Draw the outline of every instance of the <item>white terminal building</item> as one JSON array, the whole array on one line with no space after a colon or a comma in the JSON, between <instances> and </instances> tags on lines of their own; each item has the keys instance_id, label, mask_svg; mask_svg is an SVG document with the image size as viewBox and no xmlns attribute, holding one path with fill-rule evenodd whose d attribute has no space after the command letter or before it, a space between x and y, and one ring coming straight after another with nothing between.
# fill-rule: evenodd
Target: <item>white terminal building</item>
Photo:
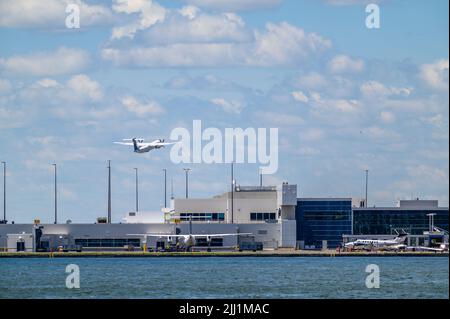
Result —
<instances>
[{"instance_id":1,"label":"white terminal building","mask_svg":"<svg viewBox=\"0 0 450 319\"><path fill-rule=\"evenodd\" d=\"M218 237L213 239L212 247L232 248L238 246L242 241L261 243L264 249L296 248L296 225L295 214L297 202L297 185L284 184L277 186L236 186L234 192L229 192L210 198L194 198L172 199L170 208L163 208L161 213L129 212L120 223L111 223L78 224L74 223L58 224L0 224L0 249L11 251L24 251L55 250L59 247L82 247L83 251L92 250L120 250L126 247L132 246L137 249L144 247L155 248L162 245L168 241L167 237L146 236L146 234L176 235L191 234L205 234L236 234L243 233L247 235ZM197 242L200 246L206 242L200 238Z\"/></svg>"}]
</instances>

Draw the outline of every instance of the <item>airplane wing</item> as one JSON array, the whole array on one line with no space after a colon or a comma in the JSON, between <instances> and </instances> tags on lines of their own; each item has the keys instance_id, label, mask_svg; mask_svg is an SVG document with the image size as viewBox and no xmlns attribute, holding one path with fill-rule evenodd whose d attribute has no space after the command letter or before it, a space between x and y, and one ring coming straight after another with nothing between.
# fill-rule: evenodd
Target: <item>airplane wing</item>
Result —
<instances>
[{"instance_id":1,"label":"airplane wing","mask_svg":"<svg viewBox=\"0 0 450 319\"><path fill-rule=\"evenodd\" d=\"M133 146L133 143L123 142L114 142L114 144L118 144L122 145Z\"/></svg>"},{"instance_id":2,"label":"airplane wing","mask_svg":"<svg viewBox=\"0 0 450 319\"><path fill-rule=\"evenodd\" d=\"M195 238L196 237L219 237L232 236L249 235L254 235L251 233L236 233L232 234L191 234L191 236Z\"/></svg>"},{"instance_id":3,"label":"airplane wing","mask_svg":"<svg viewBox=\"0 0 450 319\"><path fill-rule=\"evenodd\" d=\"M127 236L141 236L156 237L160 238L161 237L181 237L190 236L188 235L183 235L161 234L127 234Z\"/></svg>"},{"instance_id":4,"label":"airplane wing","mask_svg":"<svg viewBox=\"0 0 450 319\"><path fill-rule=\"evenodd\" d=\"M171 145L176 144L181 142L171 142L167 143L163 142L165 143L157 143L157 145Z\"/></svg>"},{"instance_id":5,"label":"airplane wing","mask_svg":"<svg viewBox=\"0 0 450 319\"><path fill-rule=\"evenodd\" d=\"M177 235L167 234L126 234L129 236L139 236L158 237L182 237L191 236L195 238L196 237L220 237L231 236L250 235L254 235L251 233L235 233L233 234L190 234L192 235L186 234Z\"/></svg>"}]
</instances>

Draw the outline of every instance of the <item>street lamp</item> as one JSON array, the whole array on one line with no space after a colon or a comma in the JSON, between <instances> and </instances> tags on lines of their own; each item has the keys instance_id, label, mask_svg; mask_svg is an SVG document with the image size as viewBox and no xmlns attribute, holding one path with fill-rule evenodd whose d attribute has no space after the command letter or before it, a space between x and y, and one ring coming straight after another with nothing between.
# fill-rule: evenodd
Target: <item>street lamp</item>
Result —
<instances>
[{"instance_id":1,"label":"street lamp","mask_svg":"<svg viewBox=\"0 0 450 319\"><path fill-rule=\"evenodd\" d=\"M53 167L54 165L54 224L57 224L57 164L52 164Z\"/></svg>"},{"instance_id":2,"label":"street lamp","mask_svg":"<svg viewBox=\"0 0 450 319\"><path fill-rule=\"evenodd\" d=\"M138 200L138 168L134 168L135 172L135 193L136 207L136 211L137 213L139 209Z\"/></svg>"},{"instance_id":3,"label":"street lamp","mask_svg":"<svg viewBox=\"0 0 450 319\"><path fill-rule=\"evenodd\" d=\"M167 169L163 169L164 173L164 207L167 208Z\"/></svg>"},{"instance_id":4,"label":"street lamp","mask_svg":"<svg viewBox=\"0 0 450 319\"><path fill-rule=\"evenodd\" d=\"M185 192L185 197L188 198L188 173L192 170L189 168L183 168L183 169L185 172L185 188L186 194Z\"/></svg>"},{"instance_id":5,"label":"street lamp","mask_svg":"<svg viewBox=\"0 0 450 319\"><path fill-rule=\"evenodd\" d=\"M6 225L6 162L4 161L2 161L3 167L3 216L3 221Z\"/></svg>"},{"instance_id":6,"label":"street lamp","mask_svg":"<svg viewBox=\"0 0 450 319\"><path fill-rule=\"evenodd\" d=\"M108 223L111 223L111 160L108 160Z\"/></svg>"}]
</instances>

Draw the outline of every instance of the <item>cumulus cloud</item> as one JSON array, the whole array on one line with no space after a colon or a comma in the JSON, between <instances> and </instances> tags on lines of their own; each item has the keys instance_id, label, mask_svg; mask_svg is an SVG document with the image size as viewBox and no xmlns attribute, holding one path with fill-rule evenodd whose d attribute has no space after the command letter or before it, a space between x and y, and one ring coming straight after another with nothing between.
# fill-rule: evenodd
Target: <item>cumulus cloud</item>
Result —
<instances>
[{"instance_id":1,"label":"cumulus cloud","mask_svg":"<svg viewBox=\"0 0 450 319\"><path fill-rule=\"evenodd\" d=\"M331 73L337 74L344 73L358 73L364 70L364 61L361 59L353 59L350 57L346 55L337 55L339 56L335 56L328 64L328 67Z\"/></svg>"},{"instance_id":2,"label":"cumulus cloud","mask_svg":"<svg viewBox=\"0 0 450 319\"><path fill-rule=\"evenodd\" d=\"M309 101L308 97L301 91L294 91L291 93L294 99L299 102L306 103Z\"/></svg>"},{"instance_id":3,"label":"cumulus cloud","mask_svg":"<svg viewBox=\"0 0 450 319\"><path fill-rule=\"evenodd\" d=\"M381 83L377 81L369 81L363 83L360 87L360 91L364 96L381 98L385 97L394 96L400 96L407 97L411 94L413 90L412 88L398 87L388 87Z\"/></svg>"},{"instance_id":4,"label":"cumulus cloud","mask_svg":"<svg viewBox=\"0 0 450 319\"><path fill-rule=\"evenodd\" d=\"M90 79L87 75L81 74L72 77L67 83L67 87L71 89L76 94L84 94L94 101L102 100L103 94L99 83L95 81Z\"/></svg>"},{"instance_id":5,"label":"cumulus cloud","mask_svg":"<svg viewBox=\"0 0 450 319\"><path fill-rule=\"evenodd\" d=\"M268 65L284 65L293 64L300 61L304 61L306 57L323 53L327 49L331 48L332 44L330 40L326 39L315 33L307 33L302 29L293 26L286 22L283 22L279 24L267 23L265 32L256 31L255 35L256 39L255 48L253 53L249 58L250 64L267 66Z\"/></svg>"},{"instance_id":6,"label":"cumulus cloud","mask_svg":"<svg viewBox=\"0 0 450 319\"><path fill-rule=\"evenodd\" d=\"M427 86L433 89L441 91L449 91L449 59L442 59L430 64L425 64L421 66L420 71L420 76L421 78Z\"/></svg>"},{"instance_id":7,"label":"cumulus cloud","mask_svg":"<svg viewBox=\"0 0 450 319\"><path fill-rule=\"evenodd\" d=\"M184 2L197 6L206 8L211 9L223 11L240 11L247 10L266 9L275 7L281 4L283 0L184 0Z\"/></svg>"},{"instance_id":8,"label":"cumulus cloud","mask_svg":"<svg viewBox=\"0 0 450 319\"><path fill-rule=\"evenodd\" d=\"M360 5L366 5L372 3L378 4L376 3L380 3L384 0L323 0L325 1L325 3L336 6L341 6Z\"/></svg>"},{"instance_id":9,"label":"cumulus cloud","mask_svg":"<svg viewBox=\"0 0 450 319\"><path fill-rule=\"evenodd\" d=\"M167 10L155 2L150 0L114 0L113 9L116 13L120 13L129 15L138 13L140 18L128 24L113 28L111 38L114 39L120 39L124 37L133 38L138 30L144 30L156 24L156 23L164 21Z\"/></svg>"},{"instance_id":10,"label":"cumulus cloud","mask_svg":"<svg viewBox=\"0 0 450 319\"><path fill-rule=\"evenodd\" d=\"M86 68L90 63L90 59L89 55L85 50L61 47L54 51L33 53L26 55L16 55L6 58L0 58L0 69L5 72L37 76L52 76L79 72Z\"/></svg>"},{"instance_id":11,"label":"cumulus cloud","mask_svg":"<svg viewBox=\"0 0 450 319\"><path fill-rule=\"evenodd\" d=\"M175 34L175 43L168 43L164 45L150 46L135 46L129 49L118 48L113 45L102 50L101 54L104 59L118 66L131 67L187 67L196 66L201 67L246 66L269 66L294 65L303 62L309 57L318 55L331 47L331 41L313 33L307 33L303 30L284 22L277 24L267 23L265 31L255 31L253 41L240 43L237 29L240 25L239 19L233 15L224 15L220 19L228 19L230 24L234 25L231 30L225 29L221 36L227 38L226 42L211 41L218 35L210 35L218 30L198 30L196 43L187 43L183 40L177 40ZM162 40L166 35L162 33L157 36ZM183 32L195 32L192 30ZM165 29L161 25L161 30Z\"/></svg>"},{"instance_id":12,"label":"cumulus cloud","mask_svg":"<svg viewBox=\"0 0 450 319\"><path fill-rule=\"evenodd\" d=\"M65 9L68 4L78 4L80 8L80 23L83 27L87 26L102 25L108 24L112 22L113 18L112 12L109 8L102 5L91 5L81 0L41 0L37 1L23 0L16 0L12 1L0 1L0 27L25 28L66 28L65 24L66 14Z\"/></svg>"},{"instance_id":13,"label":"cumulus cloud","mask_svg":"<svg viewBox=\"0 0 450 319\"><path fill-rule=\"evenodd\" d=\"M152 115L161 113L164 111L162 107L155 101L146 101L142 102L138 101L135 97L129 95L124 97L123 97L121 101L123 105L128 111L136 114L137 116L142 117L149 115Z\"/></svg>"},{"instance_id":14,"label":"cumulus cloud","mask_svg":"<svg viewBox=\"0 0 450 319\"><path fill-rule=\"evenodd\" d=\"M180 12L174 11L167 19L166 23L160 23L140 33L139 40L143 40L142 42L153 46L158 45L164 45L174 43L199 43L232 42L244 42L251 41L253 35L245 28L245 24L241 17L232 13L224 13L212 15L201 12L192 8L188 13L185 8Z\"/></svg>"}]
</instances>

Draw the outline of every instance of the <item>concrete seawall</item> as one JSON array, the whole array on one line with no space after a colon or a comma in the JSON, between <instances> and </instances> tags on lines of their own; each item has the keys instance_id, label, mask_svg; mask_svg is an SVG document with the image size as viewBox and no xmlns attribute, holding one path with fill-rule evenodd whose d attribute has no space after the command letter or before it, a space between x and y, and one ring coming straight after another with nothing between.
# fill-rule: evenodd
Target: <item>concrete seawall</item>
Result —
<instances>
[{"instance_id":1,"label":"concrete seawall","mask_svg":"<svg viewBox=\"0 0 450 319\"><path fill-rule=\"evenodd\" d=\"M449 257L449 252L346 252L318 251L270 251L248 252L170 252L81 252L61 252L47 253L25 252L0 252L0 258L78 258L92 258L105 257L109 258L122 257L207 257L423 257Z\"/></svg>"}]
</instances>

